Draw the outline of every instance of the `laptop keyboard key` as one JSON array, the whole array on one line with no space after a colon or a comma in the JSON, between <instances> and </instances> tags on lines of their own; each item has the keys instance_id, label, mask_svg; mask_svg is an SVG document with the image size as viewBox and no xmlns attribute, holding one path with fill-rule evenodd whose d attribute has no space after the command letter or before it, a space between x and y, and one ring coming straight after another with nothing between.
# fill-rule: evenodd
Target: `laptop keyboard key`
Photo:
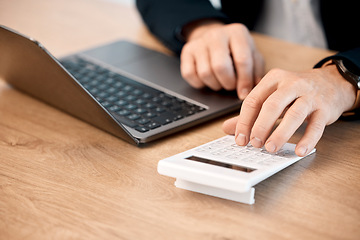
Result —
<instances>
[{"instance_id":1,"label":"laptop keyboard key","mask_svg":"<svg viewBox=\"0 0 360 240\"><path fill-rule=\"evenodd\" d=\"M176 115L172 113L168 112L167 112L163 114L152 119L152 120L161 124L162 125L163 125L173 122L175 119L176 121Z\"/></svg>"},{"instance_id":2,"label":"laptop keyboard key","mask_svg":"<svg viewBox=\"0 0 360 240\"><path fill-rule=\"evenodd\" d=\"M99 102L104 107L113 114L116 119L125 125L140 132L146 132L159 127L173 122L201 111L205 110L204 108L140 83L127 78L121 75L104 68L84 59L78 57L65 60L62 63L64 66Z\"/></svg>"}]
</instances>

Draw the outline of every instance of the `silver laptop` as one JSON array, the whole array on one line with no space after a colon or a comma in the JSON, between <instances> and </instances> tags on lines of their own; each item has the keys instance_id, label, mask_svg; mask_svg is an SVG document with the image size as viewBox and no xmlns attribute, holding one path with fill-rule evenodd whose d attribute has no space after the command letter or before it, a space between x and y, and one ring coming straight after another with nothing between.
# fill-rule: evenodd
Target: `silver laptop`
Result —
<instances>
[{"instance_id":1,"label":"silver laptop","mask_svg":"<svg viewBox=\"0 0 360 240\"><path fill-rule=\"evenodd\" d=\"M237 97L235 92L215 92L208 89L194 89L183 80L180 73L180 64L178 58L170 56L148 49L127 41L118 41L57 59L53 56L38 42L4 26L0 26L0 77L14 87L97 127L131 143L139 145L143 144L236 110L240 108L241 101Z\"/></svg>"}]
</instances>

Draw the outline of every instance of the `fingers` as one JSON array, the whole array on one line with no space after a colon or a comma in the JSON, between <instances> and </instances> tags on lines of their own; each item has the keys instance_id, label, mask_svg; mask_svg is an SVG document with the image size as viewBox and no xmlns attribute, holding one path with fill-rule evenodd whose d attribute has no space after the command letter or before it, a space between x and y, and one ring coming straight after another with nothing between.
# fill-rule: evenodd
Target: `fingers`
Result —
<instances>
[{"instance_id":1,"label":"fingers","mask_svg":"<svg viewBox=\"0 0 360 240\"><path fill-rule=\"evenodd\" d=\"M234 65L237 75L237 89L238 95L240 99L245 99L245 98L256 84L259 83L264 74L264 61L262 55L258 52L247 28L242 27L238 33L233 35L230 42L231 49Z\"/></svg>"},{"instance_id":2,"label":"fingers","mask_svg":"<svg viewBox=\"0 0 360 240\"><path fill-rule=\"evenodd\" d=\"M227 90L234 90L236 87L236 80L235 73L231 56L230 50L228 46L227 42L222 42L221 47L212 49L210 52L210 56L211 68L215 76L215 77L223 88Z\"/></svg>"},{"instance_id":3,"label":"fingers","mask_svg":"<svg viewBox=\"0 0 360 240\"><path fill-rule=\"evenodd\" d=\"M205 87L205 85L202 80L198 77L196 69L196 64L194 56L189 52L185 50L186 46L184 49L181 55L181 62L180 67L182 76L192 87L197 88L201 88Z\"/></svg>"},{"instance_id":4,"label":"fingers","mask_svg":"<svg viewBox=\"0 0 360 240\"><path fill-rule=\"evenodd\" d=\"M313 69L305 72L297 73L276 69L269 72L244 100L236 123L236 119L231 119L224 123L223 130L230 134L235 131L230 128L235 126L236 143L240 145L245 145L250 141L253 146L260 147L264 146L270 152L276 152L285 144L303 123L308 118L308 122L305 133L298 143L295 151L298 156L306 156L315 146L323 134L325 126L335 122L344 111L348 109L349 105L353 102L353 90L345 80L330 66L323 69ZM276 122L282 116L284 117L274 130L274 127Z\"/></svg>"},{"instance_id":5,"label":"fingers","mask_svg":"<svg viewBox=\"0 0 360 240\"><path fill-rule=\"evenodd\" d=\"M282 121L275 131L279 132L276 134L286 138L284 139L275 139L278 141L269 141L267 145L271 152L277 151L290 137L306 118L310 111L312 110L309 101L305 101L304 98L297 98L299 89L295 88L288 88L287 87L278 89L269 95L262 105L261 109L253 126L250 138L252 145L256 147L262 147L270 134L276 122L280 117L285 109L293 102L292 106L287 110ZM285 137L289 134L288 138Z\"/></svg>"},{"instance_id":6,"label":"fingers","mask_svg":"<svg viewBox=\"0 0 360 240\"><path fill-rule=\"evenodd\" d=\"M245 146L250 140L250 135L256 120L262 108L263 104L268 97L277 89L277 82L266 76L252 91L245 99L242 105L238 121L236 125L235 138L237 145ZM251 137L255 139L253 140L258 140L255 135ZM256 144L257 146L260 144Z\"/></svg>"},{"instance_id":7,"label":"fingers","mask_svg":"<svg viewBox=\"0 0 360 240\"><path fill-rule=\"evenodd\" d=\"M244 99L249 93L255 84L254 82L253 67L254 69L252 56L251 49L242 47L246 44L240 41L239 41L232 41L231 45L233 57L233 60L237 75L237 92L240 99Z\"/></svg>"},{"instance_id":8,"label":"fingers","mask_svg":"<svg viewBox=\"0 0 360 240\"><path fill-rule=\"evenodd\" d=\"M200 48L199 52L195 55L196 69L198 77L205 85L216 91L221 90L222 86L214 74L212 64L211 66L210 54L207 48Z\"/></svg>"},{"instance_id":9,"label":"fingers","mask_svg":"<svg viewBox=\"0 0 360 240\"><path fill-rule=\"evenodd\" d=\"M206 86L214 90L219 90L223 88L227 90L233 90L237 89L239 97L242 99L249 93L255 84L255 81L259 81L263 73L264 66L262 57L257 51L250 35L246 27L241 24L232 24L221 27L213 28L207 32L205 32L199 37L188 42L184 47L181 54L181 72L184 79L192 86L198 88Z\"/></svg>"},{"instance_id":10,"label":"fingers","mask_svg":"<svg viewBox=\"0 0 360 240\"><path fill-rule=\"evenodd\" d=\"M320 139L324 131L326 124L327 126L326 115L321 111L315 111L311 116L309 119L308 125L307 125L304 136L301 139L298 143L296 147L295 152L298 156L305 156L315 147L317 143Z\"/></svg>"},{"instance_id":11,"label":"fingers","mask_svg":"<svg viewBox=\"0 0 360 240\"><path fill-rule=\"evenodd\" d=\"M211 49L204 43L200 40L196 40L184 46L181 55L181 63L180 67L183 78L192 86L196 88L200 88L206 86L216 91L224 88L227 90L234 90L236 81L235 74L228 46L220 39L214 38L211 45Z\"/></svg>"},{"instance_id":12,"label":"fingers","mask_svg":"<svg viewBox=\"0 0 360 240\"><path fill-rule=\"evenodd\" d=\"M240 99L244 99L250 92L254 85L254 78L253 69L254 71L253 55L252 53L254 45L251 38L249 36L248 30L244 27L239 29L241 30L233 35L230 40L230 46L232 54L234 65L237 75L237 89L238 95Z\"/></svg>"},{"instance_id":13,"label":"fingers","mask_svg":"<svg viewBox=\"0 0 360 240\"><path fill-rule=\"evenodd\" d=\"M258 85L253 90L243 103L236 127L236 142L240 145L245 145L250 141L254 147L261 147L265 144L266 149L271 152L276 152L285 144L313 110L311 95L307 95L307 88L298 83L296 80L283 82L278 79L287 79L291 80L294 76L285 71L275 69L268 73ZM282 121L272 134L273 129L276 122L287 108Z\"/></svg>"},{"instance_id":14,"label":"fingers","mask_svg":"<svg viewBox=\"0 0 360 240\"><path fill-rule=\"evenodd\" d=\"M292 105L286 112L281 122L274 131L268 139L265 144L265 148L270 152L275 152L281 149L281 148L291 137L295 132L302 124L305 120L312 112L311 100L305 96L297 99ZM264 142L268 135L264 135L260 137ZM282 105L279 110L284 107ZM255 134L257 133L252 133Z\"/></svg>"}]
</instances>

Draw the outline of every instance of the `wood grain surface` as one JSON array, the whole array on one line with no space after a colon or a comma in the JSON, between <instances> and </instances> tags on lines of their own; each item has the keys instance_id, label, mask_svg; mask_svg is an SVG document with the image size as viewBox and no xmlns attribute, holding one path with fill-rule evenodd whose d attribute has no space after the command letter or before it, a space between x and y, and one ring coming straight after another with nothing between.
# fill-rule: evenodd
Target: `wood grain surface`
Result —
<instances>
[{"instance_id":1,"label":"wood grain surface","mask_svg":"<svg viewBox=\"0 0 360 240\"><path fill-rule=\"evenodd\" d=\"M317 146L317 153L291 166L256 186L255 205L247 205L174 188L174 179L157 174L157 162L161 159L223 136L221 124L229 115L160 140L141 148L129 144L13 89L0 80L0 239L224 239L360 239L360 174L359 121L338 121L326 129L323 137ZM108 1L92 0L13 0L0 0L0 23L38 40L57 57L122 38L128 39L148 47L171 54L163 45L148 32L135 8ZM301 46L254 34L256 44L265 57L268 70L275 67L293 70L302 70L310 68L319 60L332 52ZM297 142L306 128L302 126L290 141Z\"/></svg>"}]
</instances>

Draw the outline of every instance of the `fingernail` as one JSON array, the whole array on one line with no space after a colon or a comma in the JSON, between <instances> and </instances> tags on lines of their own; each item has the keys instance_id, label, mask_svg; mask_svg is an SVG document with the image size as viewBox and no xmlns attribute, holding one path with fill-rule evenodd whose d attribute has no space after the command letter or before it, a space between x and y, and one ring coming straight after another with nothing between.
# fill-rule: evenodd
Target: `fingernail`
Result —
<instances>
[{"instance_id":1,"label":"fingernail","mask_svg":"<svg viewBox=\"0 0 360 240\"><path fill-rule=\"evenodd\" d=\"M266 143L265 147L267 151L272 153L276 151L276 145L271 141L270 141Z\"/></svg>"},{"instance_id":2,"label":"fingernail","mask_svg":"<svg viewBox=\"0 0 360 240\"><path fill-rule=\"evenodd\" d=\"M307 154L308 148L305 146L300 146L297 150L299 156L305 156Z\"/></svg>"},{"instance_id":3,"label":"fingernail","mask_svg":"<svg viewBox=\"0 0 360 240\"><path fill-rule=\"evenodd\" d=\"M263 146L263 144L261 140L259 138L255 137L253 139L252 137L251 143L254 147L259 148Z\"/></svg>"},{"instance_id":4,"label":"fingernail","mask_svg":"<svg viewBox=\"0 0 360 240\"><path fill-rule=\"evenodd\" d=\"M246 136L243 134L239 133L236 138L236 143L241 146L247 145L246 144Z\"/></svg>"},{"instance_id":5,"label":"fingernail","mask_svg":"<svg viewBox=\"0 0 360 240\"><path fill-rule=\"evenodd\" d=\"M240 92L240 96L239 96L241 100L242 98L242 100L246 98L246 97L249 93L249 90L247 89L242 89Z\"/></svg>"}]
</instances>

